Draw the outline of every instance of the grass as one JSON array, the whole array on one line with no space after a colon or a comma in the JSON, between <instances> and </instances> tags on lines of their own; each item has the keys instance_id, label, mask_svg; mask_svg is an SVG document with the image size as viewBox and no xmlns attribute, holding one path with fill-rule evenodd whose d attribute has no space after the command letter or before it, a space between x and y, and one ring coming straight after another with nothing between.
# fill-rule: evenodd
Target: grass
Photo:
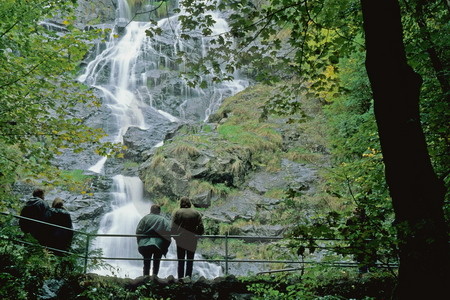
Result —
<instances>
[{"instance_id":1,"label":"grass","mask_svg":"<svg viewBox=\"0 0 450 300\"><path fill-rule=\"evenodd\" d=\"M61 172L61 176L65 178L70 179L75 182L84 182L90 179L92 177L84 174L84 170L78 169L74 169L76 170L64 170Z\"/></svg>"},{"instance_id":2,"label":"grass","mask_svg":"<svg viewBox=\"0 0 450 300\"><path fill-rule=\"evenodd\" d=\"M185 157L189 158L193 157L198 156L200 152L199 151L196 147L186 143L175 143L177 144L172 144L173 146L172 150L171 148L171 152L174 156L175 155L178 157Z\"/></svg>"},{"instance_id":3,"label":"grass","mask_svg":"<svg viewBox=\"0 0 450 300\"><path fill-rule=\"evenodd\" d=\"M190 196L192 196L205 193L206 192L213 192L214 188L212 183L206 181L194 180L192 182L191 180Z\"/></svg>"},{"instance_id":4,"label":"grass","mask_svg":"<svg viewBox=\"0 0 450 300\"><path fill-rule=\"evenodd\" d=\"M139 166L139 163L131 161L126 161L123 165L124 168L128 168L131 169L136 168L136 170Z\"/></svg>"},{"instance_id":5,"label":"grass","mask_svg":"<svg viewBox=\"0 0 450 300\"><path fill-rule=\"evenodd\" d=\"M235 174L240 174L240 173L245 167L245 166L242 160L237 159L232 163L230 168L232 173Z\"/></svg>"},{"instance_id":6,"label":"grass","mask_svg":"<svg viewBox=\"0 0 450 300\"><path fill-rule=\"evenodd\" d=\"M292 149L291 149L283 155L285 158L298 163L304 163L317 164L322 162L324 158L324 154L314 153L304 148L297 147Z\"/></svg>"},{"instance_id":7,"label":"grass","mask_svg":"<svg viewBox=\"0 0 450 300\"><path fill-rule=\"evenodd\" d=\"M282 247L276 243L250 243L237 238L228 238L228 255L235 259L244 259L267 260L275 260L290 259L290 257ZM225 254L225 239L215 239L203 238L205 239L200 239L198 248L200 252L209 253L215 253L214 258L222 259Z\"/></svg>"},{"instance_id":8,"label":"grass","mask_svg":"<svg viewBox=\"0 0 450 300\"><path fill-rule=\"evenodd\" d=\"M164 165L165 161L165 156L162 154L156 154L155 157L154 155L150 164L150 167L153 168L153 169L158 167Z\"/></svg>"},{"instance_id":9,"label":"grass","mask_svg":"<svg viewBox=\"0 0 450 300\"><path fill-rule=\"evenodd\" d=\"M286 195L286 191L283 189L272 189L268 191L264 194L265 197L277 199L283 199Z\"/></svg>"},{"instance_id":10,"label":"grass","mask_svg":"<svg viewBox=\"0 0 450 300\"><path fill-rule=\"evenodd\" d=\"M76 169L74 170L62 170L61 173L61 178L63 183L62 186L71 191L77 192L86 193L89 188L90 183L93 177L88 175L84 175L84 170Z\"/></svg>"},{"instance_id":11,"label":"grass","mask_svg":"<svg viewBox=\"0 0 450 300\"><path fill-rule=\"evenodd\" d=\"M145 180L151 184L146 185L147 190L150 192L154 192L158 189L164 186L164 184L163 179L157 176L153 175L148 178Z\"/></svg>"},{"instance_id":12,"label":"grass","mask_svg":"<svg viewBox=\"0 0 450 300\"><path fill-rule=\"evenodd\" d=\"M218 133L226 140L237 145L251 149L251 152L274 151L280 148L282 140L281 135L277 134L274 129L268 126L255 123L250 124L236 125L228 124L224 124L218 127Z\"/></svg>"}]
</instances>

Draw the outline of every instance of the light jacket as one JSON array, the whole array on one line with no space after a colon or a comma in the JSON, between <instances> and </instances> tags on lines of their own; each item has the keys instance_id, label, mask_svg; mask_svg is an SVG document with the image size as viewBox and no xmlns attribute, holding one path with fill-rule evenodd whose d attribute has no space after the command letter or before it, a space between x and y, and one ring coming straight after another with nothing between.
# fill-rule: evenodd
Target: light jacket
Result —
<instances>
[{"instance_id":1,"label":"light jacket","mask_svg":"<svg viewBox=\"0 0 450 300\"><path fill-rule=\"evenodd\" d=\"M202 217L200 213L194 209L190 208L179 208L174 214L172 220L171 231L173 235L179 235L174 237L177 243L177 246L191 251L195 251L197 244L197 239L194 235L202 235L204 232L204 227L202 221Z\"/></svg>"}]
</instances>

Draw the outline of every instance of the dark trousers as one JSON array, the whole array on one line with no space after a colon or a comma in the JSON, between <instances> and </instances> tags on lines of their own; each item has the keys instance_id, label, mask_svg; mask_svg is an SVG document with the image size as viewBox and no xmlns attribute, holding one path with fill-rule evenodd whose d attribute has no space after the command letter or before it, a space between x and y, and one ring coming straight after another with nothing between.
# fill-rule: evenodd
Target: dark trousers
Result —
<instances>
[{"instance_id":1,"label":"dark trousers","mask_svg":"<svg viewBox=\"0 0 450 300\"><path fill-rule=\"evenodd\" d=\"M144 262L143 273L144 276L149 275L150 270L150 266L152 258L153 258L153 269L152 274L154 275L158 275L159 270L160 266L160 262L162 255L162 254L161 250L157 247L153 245L149 246L145 246L141 247L138 249L140 253L144 258Z\"/></svg>"},{"instance_id":2,"label":"dark trousers","mask_svg":"<svg viewBox=\"0 0 450 300\"><path fill-rule=\"evenodd\" d=\"M192 275L193 267L193 260L195 252L194 251L190 251L183 248L177 246L177 258L179 259L178 264L178 278L189 277L193 276ZM186 272L184 272L185 270L185 264L186 266Z\"/></svg>"}]
</instances>

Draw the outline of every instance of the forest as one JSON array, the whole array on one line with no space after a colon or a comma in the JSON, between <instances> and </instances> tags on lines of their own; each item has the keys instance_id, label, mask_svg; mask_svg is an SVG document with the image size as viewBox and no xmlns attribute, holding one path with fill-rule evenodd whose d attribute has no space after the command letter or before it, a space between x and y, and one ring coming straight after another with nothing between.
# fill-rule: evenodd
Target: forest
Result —
<instances>
[{"instance_id":1,"label":"forest","mask_svg":"<svg viewBox=\"0 0 450 300\"><path fill-rule=\"evenodd\" d=\"M0 4L0 295L2 299L437 299L446 294L449 280L449 253L450 126L450 3L447 0L180 0L180 1L124 0L2 0ZM98 201L95 188L107 181L80 164L105 157L105 173L131 174L142 179L144 192L161 205L168 215L186 190L192 198L207 194L197 206L205 217L207 235L243 233L244 226L283 225L283 242L256 250L237 244L244 251L260 251L279 258L282 246L298 257L313 255L320 248L319 239L346 239L346 246L333 246L333 257L353 257L357 264L350 270L319 267L265 277L255 275L224 279L223 284L187 281L189 288L178 284L164 288L155 286L155 280L136 287L134 282L106 278L93 279L84 274L83 261L79 259L86 246L81 239L74 240L74 255L58 257L38 246L32 246L32 237L24 236L12 215L18 215L31 187L44 187L46 191L68 191L82 196L83 201ZM118 45L126 30L139 23L142 40L150 45L161 43L160 49L173 51L175 57L160 56L155 68L150 62L137 65L147 79L123 77L132 86L143 80L146 89L136 88L136 95L149 103L142 125L131 123L118 140L108 132L115 117L95 113L104 110L105 97L100 97L100 80L106 81L109 75L89 73L96 47L106 52L115 39ZM277 199L277 205L267 204L268 213L221 223L212 217L214 205L226 205L234 198L245 198L245 189L254 174L279 174L285 165L314 170L314 183L302 188L292 183L260 193L265 198ZM165 129L152 135L165 144L140 140L146 118L153 117ZM54 280L61 283L58 294L42 296L42 286ZM100 9L108 7L113 15L125 6L130 9L112 27L98 25L114 22L114 17ZM168 172L178 168L190 174L182 182ZM248 298L233 298L226 280ZM186 94L199 103L196 108L184 108ZM217 102L205 103L203 98L214 98L218 90L226 96ZM228 22L225 30L219 31L217 15ZM229 160L229 164L209 163L211 157ZM246 82L236 94L225 89ZM92 230L83 219L75 229ZM101 69L114 72L113 63ZM191 289L203 292L190 298ZM169 23L175 15L178 23L176 27ZM173 47L168 37L177 35ZM190 51L191 48L205 49L202 53ZM215 247L204 241L203 249ZM198 161L208 159L208 164L197 165ZM211 106L199 113L198 107Z\"/></svg>"}]
</instances>

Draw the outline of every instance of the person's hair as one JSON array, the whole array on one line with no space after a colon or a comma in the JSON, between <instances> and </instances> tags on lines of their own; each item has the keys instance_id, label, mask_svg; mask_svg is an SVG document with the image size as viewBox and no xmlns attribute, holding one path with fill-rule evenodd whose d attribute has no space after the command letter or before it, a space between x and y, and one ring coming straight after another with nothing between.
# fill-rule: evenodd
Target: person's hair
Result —
<instances>
[{"instance_id":1,"label":"person's hair","mask_svg":"<svg viewBox=\"0 0 450 300\"><path fill-rule=\"evenodd\" d=\"M191 206L191 202L188 197L182 197L180 200L180 208L190 208Z\"/></svg>"},{"instance_id":2,"label":"person's hair","mask_svg":"<svg viewBox=\"0 0 450 300\"><path fill-rule=\"evenodd\" d=\"M160 214L161 209L160 206L160 205L155 204L151 206L150 211L153 214Z\"/></svg>"},{"instance_id":3,"label":"person's hair","mask_svg":"<svg viewBox=\"0 0 450 300\"><path fill-rule=\"evenodd\" d=\"M64 203L62 199L60 198L55 198L52 204L52 207L55 208L62 208Z\"/></svg>"},{"instance_id":4,"label":"person's hair","mask_svg":"<svg viewBox=\"0 0 450 300\"><path fill-rule=\"evenodd\" d=\"M35 189L32 194L33 197L37 197L39 198L44 199L44 190L40 189Z\"/></svg>"}]
</instances>

